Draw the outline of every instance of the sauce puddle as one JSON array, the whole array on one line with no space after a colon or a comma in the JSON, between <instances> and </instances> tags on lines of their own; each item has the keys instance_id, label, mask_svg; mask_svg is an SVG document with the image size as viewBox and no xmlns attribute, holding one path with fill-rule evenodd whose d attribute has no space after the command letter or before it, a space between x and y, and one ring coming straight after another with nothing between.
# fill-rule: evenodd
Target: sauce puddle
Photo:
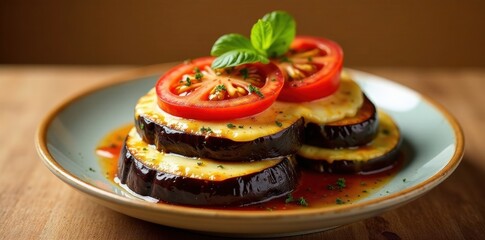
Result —
<instances>
[{"instance_id":1,"label":"sauce puddle","mask_svg":"<svg viewBox=\"0 0 485 240\"><path fill-rule=\"evenodd\" d=\"M301 176L299 185L292 194L262 203L247 206L237 207L203 207L212 209L243 210L263 210L267 211L284 210L307 208L321 208L327 206L346 204L350 204L372 194L381 189L391 180L402 167L405 157L401 151L398 161L393 166L375 173L369 174L341 174L319 173L311 170L301 169ZM133 125L129 124L121 127L107 134L100 142L96 150L100 165L107 179L118 185L115 181L117 173L119 155L125 139ZM143 196L136 196L142 199Z\"/></svg>"}]
</instances>

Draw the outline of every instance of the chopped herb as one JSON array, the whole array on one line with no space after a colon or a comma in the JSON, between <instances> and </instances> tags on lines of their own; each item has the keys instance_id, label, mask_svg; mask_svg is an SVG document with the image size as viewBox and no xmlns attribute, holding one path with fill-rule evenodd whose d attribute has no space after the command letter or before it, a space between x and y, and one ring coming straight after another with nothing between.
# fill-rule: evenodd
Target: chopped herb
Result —
<instances>
[{"instance_id":1,"label":"chopped herb","mask_svg":"<svg viewBox=\"0 0 485 240\"><path fill-rule=\"evenodd\" d=\"M203 76L203 74L199 72L195 74L195 78L198 80L201 80Z\"/></svg>"},{"instance_id":2,"label":"chopped herb","mask_svg":"<svg viewBox=\"0 0 485 240\"><path fill-rule=\"evenodd\" d=\"M231 129L236 128L236 126L234 124L230 123L229 124L228 122L227 127Z\"/></svg>"},{"instance_id":3,"label":"chopped herb","mask_svg":"<svg viewBox=\"0 0 485 240\"><path fill-rule=\"evenodd\" d=\"M201 73L200 69L197 67L195 67L194 70L195 73Z\"/></svg>"},{"instance_id":4,"label":"chopped herb","mask_svg":"<svg viewBox=\"0 0 485 240\"><path fill-rule=\"evenodd\" d=\"M328 190L341 190L346 187L345 178L338 178L335 184L328 184L327 187Z\"/></svg>"},{"instance_id":5,"label":"chopped herb","mask_svg":"<svg viewBox=\"0 0 485 240\"><path fill-rule=\"evenodd\" d=\"M294 202L294 198L293 198L292 194L288 194L286 200L285 198L285 202L286 204Z\"/></svg>"},{"instance_id":6,"label":"chopped herb","mask_svg":"<svg viewBox=\"0 0 485 240\"><path fill-rule=\"evenodd\" d=\"M340 198L336 198L336 204L342 205L340 204L345 204L345 202Z\"/></svg>"},{"instance_id":7,"label":"chopped herb","mask_svg":"<svg viewBox=\"0 0 485 240\"><path fill-rule=\"evenodd\" d=\"M277 80L274 78L271 79L272 83L273 82Z\"/></svg>"},{"instance_id":8,"label":"chopped herb","mask_svg":"<svg viewBox=\"0 0 485 240\"><path fill-rule=\"evenodd\" d=\"M308 62L312 62L313 60L314 59L310 56L307 58Z\"/></svg>"},{"instance_id":9,"label":"chopped herb","mask_svg":"<svg viewBox=\"0 0 485 240\"><path fill-rule=\"evenodd\" d=\"M212 129L209 127L205 128L207 127L204 127L200 128L200 131L203 133L208 133L212 132Z\"/></svg>"},{"instance_id":10,"label":"chopped herb","mask_svg":"<svg viewBox=\"0 0 485 240\"><path fill-rule=\"evenodd\" d=\"M185 86L190 86L192 84L190 78L188 77L186 77L185 82Z\"/></svg>"},{"instance_id":11,"label":"chopped herb","mask_svg":"<svg viewBox=\"0 0 485 240\"><path fill-rule=\"evenodd\" d=\"M277 121L275 121L275 123L278 127L282 127L283 125L281 122Z\"/></svg>"},{"instance_id":12,"label":"chopped herb","mask_svg":"<svg viewBox=\"0 0 485 240\"><path fill-rule=\"evenodd\" d=\"M297 203L296 204L301 206L305 206L305 207L309 205L305 198L303 197L301 197L297 199L294 198L292 194L288 194L286 199L285 200L285 204L293 203Z\"/></svg>"},{"instance_id":13,"label":"chopped herb","mask_svg":"<svg viewBox=\"0 0 485 240\"><path fill-rule=\"evenodd\" d=\"M241 129L245 127L243 125L240 125L237 127Z\"/></svg>"},{"instance_id":14,"label":"chopped herb","mask_svg":"<svg viewBox=\"0 0 485 240\"><path fill-rule=\"evenodd\" d=\"M89 171L94 172L96 172L94 169L90 167L89 170Z\"/></svg>"},{"instance_id":15,"label":"chopped herb","mask_svg":"<svg viewBox=\"0 0 485 240\"><path fill-rule=\"evenodd\" d=\"M217 168L224 169L224 166L222 165L218 165Z\"/></svg>"},{"instance_id":16,"label":"chopped herb","mask_svg":"<svg viewBox=\"0 0 485 240\"><path fill-rule=\"evenodd\" d=\"M361 191L364 193L365 193L369 192L366 190Z\"/></svg>"},{"instance_id":17,"label":"chopped herb","mask_svg":"<svg viewBox=\"0 0 485 240\"><path fill-rule=\"evenodd\" d=\"M144 130L144 124L142 123L140 123L139 126L141 130Z\"/></svg>"},{"instance_id":18,"label":"chopped herb","mask_svg":"<svg viewBox=\"0 0 485 240\"><path fill-rule=\"evenodd\" d=\"M336 184L340 190L341 189L342 189L346 187L345 178L339 178L336 183Z\"/></svg>"},{"instance_id":19,"label":"chopped herb","mask_svg":"<svg viewBox=\"0 0 485 240\"><path fill-rule=\"evenodd\" d=\"M239 71L239 72L243 77L244 81L245 80L249 77L249 72L247 68L244 68Z\"/></svg>"},{"instance_id":20,"label":"chopped herb","mask_svg":"<svg viewBox=\"0 0 485 240\"><path fill-rule=\"evenodd\" d=\"M260 98L264 98L264 96L260 91L260 89L250 84L249 83L248 89L249 87L249 92L252 93L256 93Z\"/></svg>"},{"instance_id":21,"label":"chopped herb","mask_svg":"<svg viewBox=\"0 0 485 240\"><path fill-rule=\"evenodd\" d=\"M216 92L226 91L226 89L225 85L221 84L220 84L216 86L215 89Z\"/></svg>"},{"instance_id":22,"label":"chopped herb","mask_svg":"<svg viewBox=\"0 0 485 240\"><path fill-rule=\"evenodd\" d=\"M408 180L405 178L403 178L402 181L405 182Z\"/></svg>"},{"instance_id":23,"label":"chopped herb","mask_svg":"<svg viewBox=\"0 0 485 240\"><path fill-rule=\"evenodd\" d=\"M304 197L300 197L298 201L298 203L299 205L307 207L309 205L305 198Z\"/></svg>"},{"instance_id":24,"label":"chopped herb","mask_svg":"<svg viewBox=\"0 0 485 240\"><path fill-rule=\"evenodd\" d=\"M199 166L202 166L204 164L201 162L197 162L198 167Z\"/></svg>"},{"instance_id":25,"label":"chopped herb","mask_svg":"<svg viewBox=\"0 0 485 240\"><path fill-rule=\"evenodd\" d=\"M143 151L147 151L149 149L145 147L144 146Z\"/></svg>"}]
</instances>

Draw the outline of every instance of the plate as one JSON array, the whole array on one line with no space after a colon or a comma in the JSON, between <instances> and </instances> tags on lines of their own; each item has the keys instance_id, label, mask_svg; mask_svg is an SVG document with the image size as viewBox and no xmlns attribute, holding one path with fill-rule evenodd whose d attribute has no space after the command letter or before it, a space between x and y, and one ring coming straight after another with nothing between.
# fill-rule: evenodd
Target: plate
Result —
<instances>
[{"instance_id":1,"label":"plate","mask_svg":"<svg viewBox=\"0 0 485 240\"><path fill-rule=\"evenodd\" d=\"M122 79L113 80L107 84L89 90L64 102L48 114L38 128L36 136L36 148L41 158L50 171L63 181L85 194L98 203L119 212L133 217L168 226L213 234L246 237L277 236L286 236L321 231L374 216L414 200L442 182L456 169L463 155L464 140L462 131L456 120L442 107L430 99L408 88L383 78L355 70L348 70L374 103L392 116L401 129L404 139L410 146L413 151L412 159L383 188L367 197L351 204L338 205L321 208L313 208L282 211L250 211L216 210L151 203L134 197L104 177L94 151L101 138L111 130L133 121L133 112L136 101L150 89L161 74L163 66L151 67L135 74L130 74Z\"/></svg>"}]
</instances>

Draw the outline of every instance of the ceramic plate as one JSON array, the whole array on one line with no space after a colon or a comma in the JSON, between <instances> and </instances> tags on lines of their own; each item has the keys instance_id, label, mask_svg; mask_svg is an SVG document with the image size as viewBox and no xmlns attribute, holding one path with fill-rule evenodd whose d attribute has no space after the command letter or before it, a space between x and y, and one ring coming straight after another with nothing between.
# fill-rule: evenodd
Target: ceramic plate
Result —
<instances>
[{"instance_id":1,"label":"ceramic plate","mask_svg":"<svg viewBox=\"0 0 485 240\"><path fill-rule=\"evenodd\" d=\"M156 223L179 228L222 235L245 236L279 236L299 234L319 231L354 222L377 215L415 199L436 186L450 175L458 165L463 154L463 137L461 129L455 119L440 106L428 98L406 87L376 76L357 71L349 70L358 83L375 104L393 117L401 129L404 139L410 146L413 151L413 157L394 178L381 189L367 197L351 204L338 205L321 208L313 208L283 211L247 211L215 210L151 203L133 197L128 193L104 177L95 154L96 145L102 137L110 131L132 121L134 106L138 98L146 93L154 84L160 74L160 68L153 67L144 70L142 75L133 75L87 91L68 100L51 112L40 125L36 137L36 147L46 166L59 178L104 206L133 217Z\"/></svg>"}]
</instances>

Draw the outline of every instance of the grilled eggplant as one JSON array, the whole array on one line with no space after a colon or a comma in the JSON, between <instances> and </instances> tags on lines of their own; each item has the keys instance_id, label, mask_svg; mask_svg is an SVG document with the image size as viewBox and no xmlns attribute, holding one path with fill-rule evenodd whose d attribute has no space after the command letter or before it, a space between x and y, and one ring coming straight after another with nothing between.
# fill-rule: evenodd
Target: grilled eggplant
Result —
<instances>
[{"instance_id":1,"label":"grilled eggplant","mask_svg":"<svg viewBox=\"0 0 485 240\"><path fill-rule=\"evenodd\" d=\"M273 106L256 117L251 117L240 119L236 119L231 122L212 122L178 118L167 113L158 108L156 95L153 90L140 99L135 109L135 126L142 139L150 144L154 144L158 150L168 153L174 153L190 157L198 157L224 161L251 161L289 155L293 154L301 147L303 139L303 128L304 122L301 117L285 114Z\"/></svg>"},{"instance_id":2,"label":"grilled eggplant","mask_svg":"<svg viewBox=\"0 0 485 240\"><path fill-rule=\"evenodd\" d=\"M392 165L398 160L399 148L402 138L398 128L389 115L379 111L378 117L379 119L378 134L372 141L367 144L358 147L334 149L317 147L308 145L305 145L299 150L297 158L300 164L320 172L337 173L359 173L375 171Z\"/></svg>"},{"instance_id":3,"label":"grilled eggplant","mask_svg":"<svg viewBox=\"0 0 485 240\"><path fill-rule=\"evenodd\" d=\"M364 103L355 116L349 117L336 121L324 124L319 124L311 122L306 123L304 131L304 144L326 148L344 148L360 146L368 143L374 139L377 134L378 126L378 120L375 106L364 94Z\"/></svg>"},{"instance_id":4,"label":"grilled eggplant","mask_svg":"<svg viewBox=\"0 0 485 240\"><path fill-rule=\"evenodd\" d=\"M178 155L159 152L155 147L144 142L134 128L128 135L119 160L118 177L121 183L126 185L133 191L143 196L149 196L169 203L187 205L212 206L240 206L263 202L290 193L297 185L299 176L293 155L268 159L264 161L242 162L223 162L200 158L191 158Z\"/></svg>"}]
</instances>

